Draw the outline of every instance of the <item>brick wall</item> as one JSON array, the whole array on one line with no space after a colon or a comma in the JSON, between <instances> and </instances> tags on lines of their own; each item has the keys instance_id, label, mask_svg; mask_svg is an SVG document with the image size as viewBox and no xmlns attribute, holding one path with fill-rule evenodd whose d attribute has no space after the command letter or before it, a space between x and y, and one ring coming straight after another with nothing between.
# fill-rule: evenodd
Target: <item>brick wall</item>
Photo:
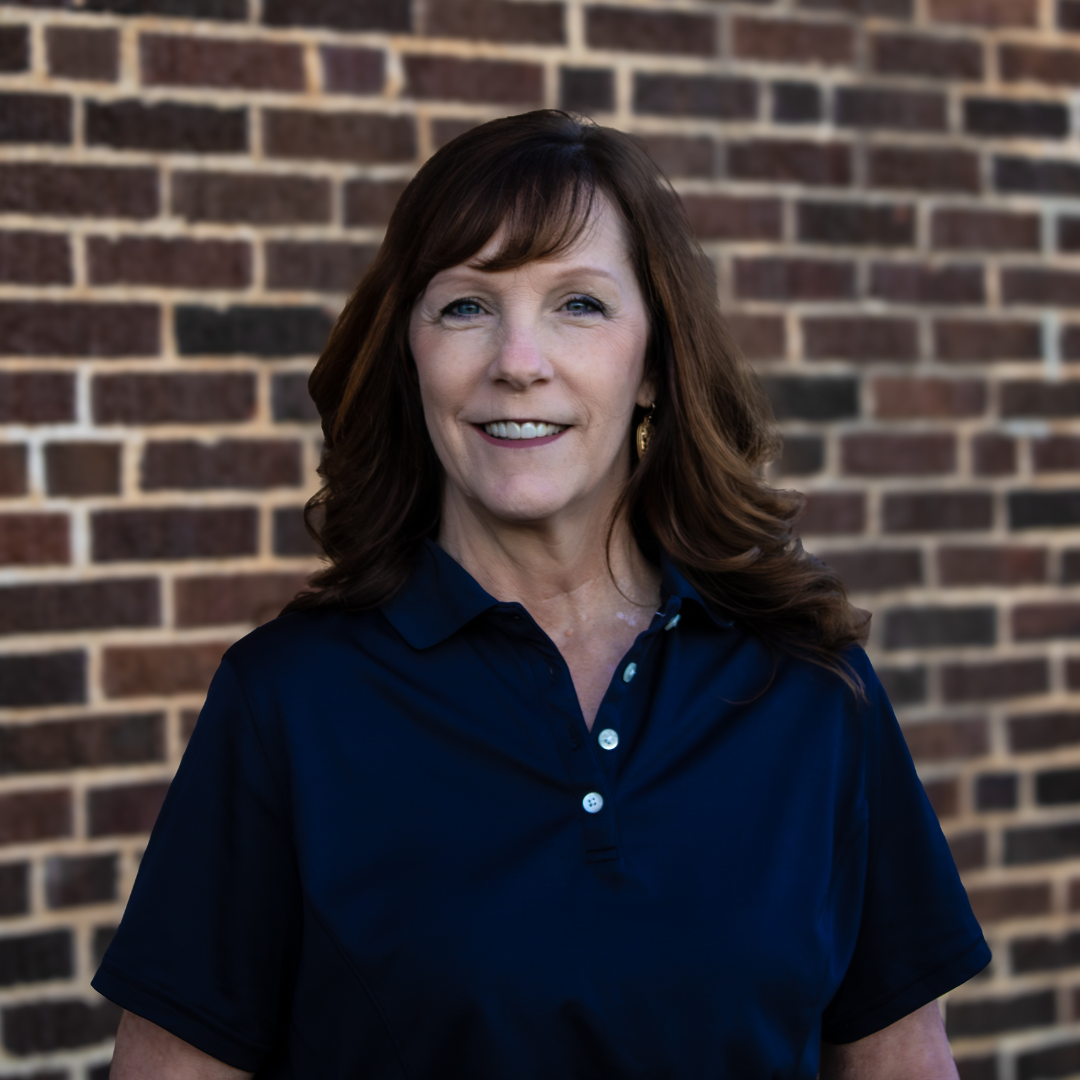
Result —
<instances>
[{"instance_id":1,"label":"brick wall","mask_svg":"<svg viewBox=\"0 0 1080 1080\"><path fill-rule=\"evenodd\" d=\"M737 338L765 377L788 440L777 477L810 493L805 542L841 570L860 604L875 611L872 650L996 954L990 972L948 999L947 1019L964 1080L1024 1080L1080 1074L1080 572L1080 84L1080 0L553 0L0 0L0 675L0 1076L103 1080L116 1014L87 984L120 913L150 826L223 647L279 608L314 564L299 512L314 483L318 435L304 379L347 292L369 262L392 204L419 161L471 123L537 106L561 104L638 134L675 182L710 255Z\"/></svg>"}]
</instances>

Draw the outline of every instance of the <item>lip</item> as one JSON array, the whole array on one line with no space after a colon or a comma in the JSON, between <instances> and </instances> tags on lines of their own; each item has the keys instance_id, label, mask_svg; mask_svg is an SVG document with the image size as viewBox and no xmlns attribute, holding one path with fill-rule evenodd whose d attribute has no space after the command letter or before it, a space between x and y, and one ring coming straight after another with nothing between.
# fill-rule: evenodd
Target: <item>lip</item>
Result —
<instances>
[{"instance_id":1,"label":"lip","mask_svg":"<svg viewBox=\"0 0 1080 1080\"><path fill-rule=\"evenodd\" d=\"M481 425L473 424L474 429L480 436L484 440L490 444L506 449L525 449L548 445L561 438L571 427L566 427L556 434L529 439L502 439L491 436L485 431Z\"/></svg>"}]
</instances>

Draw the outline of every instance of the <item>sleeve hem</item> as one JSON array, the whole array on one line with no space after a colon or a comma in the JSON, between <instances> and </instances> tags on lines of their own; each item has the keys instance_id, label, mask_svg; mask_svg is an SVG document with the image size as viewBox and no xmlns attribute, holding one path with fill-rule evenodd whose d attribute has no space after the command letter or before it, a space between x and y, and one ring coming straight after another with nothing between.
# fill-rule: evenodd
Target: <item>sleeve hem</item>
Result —
<instances>
[{"instance_id":1,"label":"sleeve hem","mask_svg":"<svg viewBox=\"0 0 1080 1080\"><path fill-rule=\"evenodd\" d=\"M209 1023L190 1008L166 998L159 993L147 989L126 975L120 973L106 961L101 966L91 982L92 987L104 997L125 1009L159 1026L203 1052L228 1065L246 1072L255 1072L266 1059L267 1050L237 1038Z\"/></svg>"},{"instance_id":2,"label":"sleeve hem","mask_svg":"<svg viewBox=\"0 0 1080 1080\"><path fill-rule=\"evenodd\" d=\"M883 1002L839 1023L834 1023L822 1032L822 1040L829 1043L842 1044L853 1042L872 1034L899 1020L971 978L985 967L991 960L990 949L982 936L957 957L893 995Z\"/></svg>"}]
</instances>

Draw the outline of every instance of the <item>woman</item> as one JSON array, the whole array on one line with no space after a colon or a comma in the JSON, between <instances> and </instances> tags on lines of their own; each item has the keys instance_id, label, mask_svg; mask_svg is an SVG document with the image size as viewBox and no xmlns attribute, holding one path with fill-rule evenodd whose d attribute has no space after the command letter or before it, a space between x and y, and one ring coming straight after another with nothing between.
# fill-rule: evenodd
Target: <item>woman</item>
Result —
<instances>
[{"instance_id":1,"label":"woman","mask_svg":"<svg viewBox=\"0 0 1080 1080\"><path fill-rule=\"evenodd\" d=\"M934 999L982 969L990 957L879 683L857 644L863 624L833 573L804 554L791 532L801 500L764 484L761 468L776 450L766 403L722 328L711 275L672 190L631 138L546 110L482 125L434 155L402 196L375 264L347 306L310 381L328 443L314 521L329 564L286 612L227 652L150 842L127 912L93 985L124 1008L113 1078L633 1078L774 1077L943 1078L956 1076Z\"/></svg>"}]
</instances>

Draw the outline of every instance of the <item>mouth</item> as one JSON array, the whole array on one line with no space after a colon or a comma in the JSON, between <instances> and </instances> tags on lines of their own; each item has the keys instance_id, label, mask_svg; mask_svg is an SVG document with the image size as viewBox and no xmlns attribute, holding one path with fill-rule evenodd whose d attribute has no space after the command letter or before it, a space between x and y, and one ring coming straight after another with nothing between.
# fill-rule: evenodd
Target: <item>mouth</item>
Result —
<instances>
[{"instance_id":1,"label":"mouth","mask_svg":"<svg viewBox=\"0 0 1080 1080\"><path fill-rule=\"evenodd\" d=\"M511 441L518 440L524 441L552 437L562 433L566 429L566 425L558 425L540 421L511 421L496 421L480 425L485 433L495 439Z\"/></svg>"}]
</instances>

